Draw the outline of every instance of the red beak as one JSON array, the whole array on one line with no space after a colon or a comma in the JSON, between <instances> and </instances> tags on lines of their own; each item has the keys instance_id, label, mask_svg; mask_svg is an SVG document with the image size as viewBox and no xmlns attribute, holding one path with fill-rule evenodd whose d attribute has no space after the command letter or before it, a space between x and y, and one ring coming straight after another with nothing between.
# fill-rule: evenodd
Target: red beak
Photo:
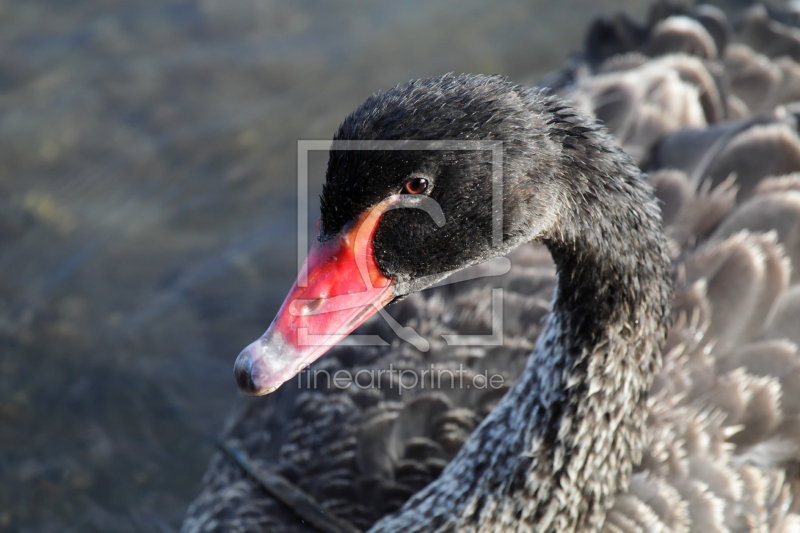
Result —
<instances>
[{"instance_id":1,"label":"red beak","mask_svg":"<svg viewBox=\"0 0 800 533\"><path fill-rule=\"evenodd\" d=\"M394 282L382 274L374 258L372 240L381 214L397 200L392 196L347 226L334 238L322 243L315 241L304 264L300 277L295 282L274 320L264 335L244 349L236 359L234 371L239 387L245 394L258 396L272 392L318 358L389 302L393 295ZM307 283L301 283L303 272L307 272Z\"/></svg>"}]
</instances>

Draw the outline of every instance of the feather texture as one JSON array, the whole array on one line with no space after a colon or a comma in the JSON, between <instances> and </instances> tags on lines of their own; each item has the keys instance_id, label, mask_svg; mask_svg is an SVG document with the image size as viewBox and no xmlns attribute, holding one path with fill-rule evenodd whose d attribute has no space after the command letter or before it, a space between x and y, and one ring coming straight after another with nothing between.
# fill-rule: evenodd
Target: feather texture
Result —
<instances>
[{"instance_id":1,"label":"feather texture","mask_svg":"<svg viewBox=\"0 0 800 533\"><path fill-rule=\"evenodd\" d=\"M640 165L649 166L656 197L660 200L675 286L670 327L646 402L640 460L633 466L629 484L614 495L612 507L595 526L606 532L800 532L800 195L800 143L797 120L789 103L800 97L796 92L800 69L793 54L798 30L770 18L762 7L746 15L739 44L728 45L724 18L718 12L668 13L639 34L627 23L608 26L626 32L618 54L597 62L598 72L559 90L587 112L603 120ZM413 294L388 309L397 322L413 328L431 344L424 352L394 337L387 323L374 317L356 332L395 339L387 346L338 346L290 383L264 399L241 401L224 438L237 442L259 465L280 474L317 500L324 510L367 530L435 481L523 373L534 345L550 341L541 335L552 312L557 279L554 261L542 245L526 244L510 252L511 270L497 277L486 264L469 267L474 279ZM188 512L182 531L313 531L222 454L216 454L202 483L202 490ZM535 522L514 522L525 513L514 501L470 501L461 513L482 512L500 518L483 526L537 530L558 525L556 516L539 516ZM488 335L493 326L493 290L502 289L503 336L501 346L461 346L444 342L445 335ZM553 462L575 480L585 475L555 448ZM530 493L560 494L551 477L540 477ZM526 422L511 417L491 435L500 440ZM339 387L328 378L345 370L357 380L348 387ZM553 381L537 385L557 395L574 383ZM610 455L607 463L586 465L590 472L621 468ZM502 376L501 387L474 386L490 375ZM413 523L414 530L434 529L443 522ZM545 440L528 443L532 449L547 453ZM557 370L540 367L541 377ZM377 527L390 529L390 519Z\"/></svg>"}]
</instances>

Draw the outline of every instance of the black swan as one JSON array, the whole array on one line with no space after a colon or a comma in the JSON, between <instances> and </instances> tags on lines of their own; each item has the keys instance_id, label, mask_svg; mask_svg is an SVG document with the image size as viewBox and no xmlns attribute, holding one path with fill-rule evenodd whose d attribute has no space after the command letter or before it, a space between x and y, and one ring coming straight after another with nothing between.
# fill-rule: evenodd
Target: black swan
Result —
<instances>
[{"instance_id":1,"label":"black swan","mask_svg":"<svg viewBox=\"0 0 800 533\"><path fill-rule=\"evenodd\" d=\"M397 300L397 321L413 326L431 342L334 348L310 368L328 373L399 368L422 378L405 390L395 373L381 374L376 387L312 385L301 375L260 402L244 404L224 438L251 457L243 462L279 481L258 482L227 454L217 454L183 526L183 531L411 531L800 531L797 509L800 448L800 361L796 346L800 291L792 285L791 263L800 264L800 178L784 173L800 169L797 121L790 107L748 122L745 104L733 103L708 64L686 55L651 59L629 54L605 60L598 76L577 81L561 91L592 114L624 118L609 128L636 127L650 133L611 138L593 120L557 98L492 77L447 75L408 83L369 98L340 126L331 149L317 240L309 256L308 284L296 284L268 332L239 355L234 369L241 389L251 395L274 391L380 307ZM455 332L484 333L493 325L492 299L485 278L417 293L466 266L475 274L494 275L489 266L471 266L511 252L512 268L498 283L503 290L504 336L500 345L463 346L432 340ZM457 369L472 379L484 372L508 377L503 387L425 386L425 371ZM679 87L679 105L667 128L652 111L654 92L637 90L633 75L662 87ZM457 143L442 149L379 150L372 140L443 140ZM493 188L493 151L457 149L477 141L502 141L502 188ZM682 20L653 23L660 43L672 28L695 35L702 27ZM670 168L652 173L652 185L620 147L639 143L638 165ZM306 335L337 331L319 347L297 336L302 327ZM617 112L606 109L608 93L625 95ZM385 334L387 327L372 319L359 332ZM710 46L689 47L708 59ZM764 162L764 169L747 167L751 158ZM502 189L502 212L492 199ZM499 216L502 239L492 231ZM667 73L649 67L659 60ZM548 247L551 258L530 240Z\"/></svg>"},{"instance_id":2,"label":"black swan","mask_svg":"<svg viewBox=\"0 0 800 533\"><path fill-rule=\"evenodd\" d=\"M453 526L510 526L516 522L546 524L559 531L588 531L599 526L617 491L625 486L641 449L646 393L651 387L665 333L670 294L669 261L658 209L648 184L631 160L597 127L560 101L491 77L447 76L414 82L370 98L343 123L335 140L410 139L504 140L502 242L493 244L492 151L336 151L332 151L324 192L319 236L309 258L308 288L294 289L268 333L239 356L236 368L240 389L262 395L291 378L326 346L303 348L295 331L348 331L390 300L440 281L444 274L504 254L522 243L538 240L547 246L557 266L559 283L549 322L525 371L494 411L481 424L437 481L412 499L400 515L378 524L381 529L405 531ZM347 293L359 296L337 324L328 318L335 313L311 314L290 311L295 304L325 309L327 296ZM426 212L413 209L383 210L404 198L402 193L431 197L444 212L444 225L437 227ZM377 266L369 291L336 283L362 283L357 268L358 256ZM358 232L372 240L361 244Z\"/></svg>"}]
</instances>

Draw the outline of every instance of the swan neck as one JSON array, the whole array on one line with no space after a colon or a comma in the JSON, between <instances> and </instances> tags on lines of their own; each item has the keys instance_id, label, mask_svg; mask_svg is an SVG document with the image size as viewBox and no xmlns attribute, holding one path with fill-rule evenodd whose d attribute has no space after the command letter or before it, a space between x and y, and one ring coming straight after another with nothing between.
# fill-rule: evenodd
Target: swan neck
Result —
<instances>
[{"instance_id":1,"label":"swan neck","mask_svg":"<svg viewBox=\"0 0 800 533\"><path fill-rule=\"evenodd\" d=\"M550 250L557 267L558 280L549 320L520 378L492 412L481 423L437 481L410 499L399 513L376 524L376 531L490 530L514 529L524 522L532 531L587 532L599 531L618 491L626 489L633 466L639 461L643 443L646 397L660 362L660 347L664 340L671 293L668 271L669 261L658 208L649 185L630 160L601 133L583 128L579 133L590 140L580 145L555 165L561 202L554 207L557 223L539 236Z\"/></svg>"}]
</instances>

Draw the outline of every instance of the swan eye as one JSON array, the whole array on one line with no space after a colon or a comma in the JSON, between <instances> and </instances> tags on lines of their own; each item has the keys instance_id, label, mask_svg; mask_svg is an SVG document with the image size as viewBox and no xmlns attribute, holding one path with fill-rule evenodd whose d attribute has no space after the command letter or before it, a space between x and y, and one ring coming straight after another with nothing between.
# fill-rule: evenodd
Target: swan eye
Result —
<instances>
[{"instance_id":1,"label":"swan eye","mask_svg":"<svg viewBox=\"0 0 800 533\"><path fill-rule=\"evenodd\" d=\"M413 178L406 183L402 192L404 194L409 194L416 195L425 193L428 190L429 184L428 180L424 178Z\"/></svg>"}]
</instances>

